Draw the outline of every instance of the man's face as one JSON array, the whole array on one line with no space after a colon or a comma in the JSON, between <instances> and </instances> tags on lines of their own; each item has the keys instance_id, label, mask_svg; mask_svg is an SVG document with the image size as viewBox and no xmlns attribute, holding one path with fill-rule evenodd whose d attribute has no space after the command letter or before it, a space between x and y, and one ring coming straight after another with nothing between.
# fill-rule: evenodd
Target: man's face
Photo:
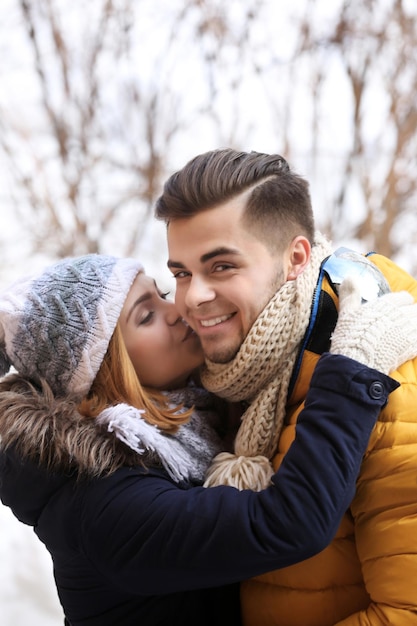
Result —
<instances>
[{"instance_id":1,"label":"man's face","mask_svg":"<svg viewBox=\"0 0 417 626\"><path fill-rule=\"evenodd\" d=\"M176 290L175 301L178 311L199 336L205 355L214 362L226 363L233 359L254 322L262 310L286 279L286 254L273 253L243 225L241 220L247 194L242 194L219 206L202 212L190 218L173 220L168 227L169 266L176 280Z\"/></svg>"}]
</instances>

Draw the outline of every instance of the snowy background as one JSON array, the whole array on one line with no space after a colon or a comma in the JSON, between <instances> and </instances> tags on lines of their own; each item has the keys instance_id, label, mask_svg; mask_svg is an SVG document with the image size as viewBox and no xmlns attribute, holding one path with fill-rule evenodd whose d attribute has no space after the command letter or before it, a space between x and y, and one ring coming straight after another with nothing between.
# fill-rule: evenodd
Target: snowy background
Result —
<instances>
[{"instance_id":1,"label":"snowy background","mask_svg":"<svg viewBox=\"0 0 417 626\"><path fill-rule=\"evenodd\" d=\"M164 289L174 289L165 265L166 249L163 225L152 220L152 205L166 177L197 153L224 145L284 154L297 171L309 180L318 225L336 244L351 245L361 250L375 249L391 256L411 273L417 273L417 94L417 5L414 0L291 0L206 0L203 4L197 0L0 0L0 285L59 256L96 251L138 256ZM50 557L29 528L17 522L8 509L0 504L0 626L62 626L63 620L54 585Z\"/></svg>"},{"instance_id":2,"label":"snowy background","mask_svg":"<svg viewBox=\"0 0 417 626\"><path fill-rule=\"evenodd\" d=\"M63 613L58 600L53 578L51 560L46 550L35 536L32 529L21 524L15 519L8 508L0 505L0 622L2 626L57 626L63 623Z\"/></svg>"}]
</instances>

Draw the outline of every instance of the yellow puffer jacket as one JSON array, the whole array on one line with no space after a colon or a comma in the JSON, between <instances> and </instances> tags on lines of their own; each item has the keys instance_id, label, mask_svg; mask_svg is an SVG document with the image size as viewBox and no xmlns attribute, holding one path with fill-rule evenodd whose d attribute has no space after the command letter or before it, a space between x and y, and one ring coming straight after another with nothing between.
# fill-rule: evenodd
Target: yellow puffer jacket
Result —
<instances>
[{"instance_id":1,"label":"yellow puffer jacket","mask_svg":"<svg viewBox=\"0 0 417 626\"><path fill-rule=\"evenodd\" d=\"M408 626L417 626L417 359L401 366L392 376L403 384L391 396L373 431L357 483L357 492L331 545L318 555L299 564L242 583L242 605L244 626ZM281 436L274 465L277 469L294 436L295 426L318 355L310 348L315 338L305 349L296 380L293 386L288 406L288 423ZM379 255L371 255L370 259L384 274L392 291L408 290L417 301L417 281L389 260ZM321 288L324 304L319 313L315 331L316 336L330 335L336 314L337 299L328 277L324 276ZM314 351L320 342L315 341Z\"/></svg>"}]
</instances>

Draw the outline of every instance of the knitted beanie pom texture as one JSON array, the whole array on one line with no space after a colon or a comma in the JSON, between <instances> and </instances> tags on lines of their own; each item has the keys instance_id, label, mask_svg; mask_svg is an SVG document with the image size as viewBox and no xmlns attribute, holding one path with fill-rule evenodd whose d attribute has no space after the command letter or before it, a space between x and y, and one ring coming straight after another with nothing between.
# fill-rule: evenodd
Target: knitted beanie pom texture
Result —
<instances>
[{"instance_id":1,"label":"knitted beanie pom texture","mask_svg":"<svg viewBox=\"0 0 417 626\"><path fill-rule=\"evenodd\" d=\"M46 268L40 276L21 279L0 293L0 375L5 375L12 365L20 374L38 381L43 377L57 395L72 393L81 398L87 393L100 367L130 288L136 276L143 268L140 261L90 253L84 256L64 259Z\"/></svg>"},{"instance_id":2,"label":"knitted beanie pom texture","mask_svg":"<svg viewBox=\"0 0 417 626\"><path fill-rule=\"evenodd\" d=\"M271 479L274 473L274 469L267 457L260 455L250 457L224 452L216 456L206 474L205 487L211 487L219 485L227 485L235 487L239 490L250 489L256 491L260 491L268 487L271 483Z\"/></svg>"}]
</instances>

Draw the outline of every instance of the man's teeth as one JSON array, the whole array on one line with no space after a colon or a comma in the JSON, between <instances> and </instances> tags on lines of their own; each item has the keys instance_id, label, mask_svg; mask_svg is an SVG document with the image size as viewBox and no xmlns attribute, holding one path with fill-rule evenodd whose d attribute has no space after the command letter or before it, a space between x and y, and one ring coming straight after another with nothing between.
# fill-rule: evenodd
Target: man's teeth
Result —
<instances>
[{"instance_id":1,"label":"man's teeth","mask_svg":"<svg viewBox=\"0 0 417 626\"><path fill-rule=\"evenodd\" d=\"M200 323L203 327L211 327L221 323L231 318L233 316L231 315L223 315L225 316L218 317L208 320L201 320Z\"/></svg>"}]
</instances>

